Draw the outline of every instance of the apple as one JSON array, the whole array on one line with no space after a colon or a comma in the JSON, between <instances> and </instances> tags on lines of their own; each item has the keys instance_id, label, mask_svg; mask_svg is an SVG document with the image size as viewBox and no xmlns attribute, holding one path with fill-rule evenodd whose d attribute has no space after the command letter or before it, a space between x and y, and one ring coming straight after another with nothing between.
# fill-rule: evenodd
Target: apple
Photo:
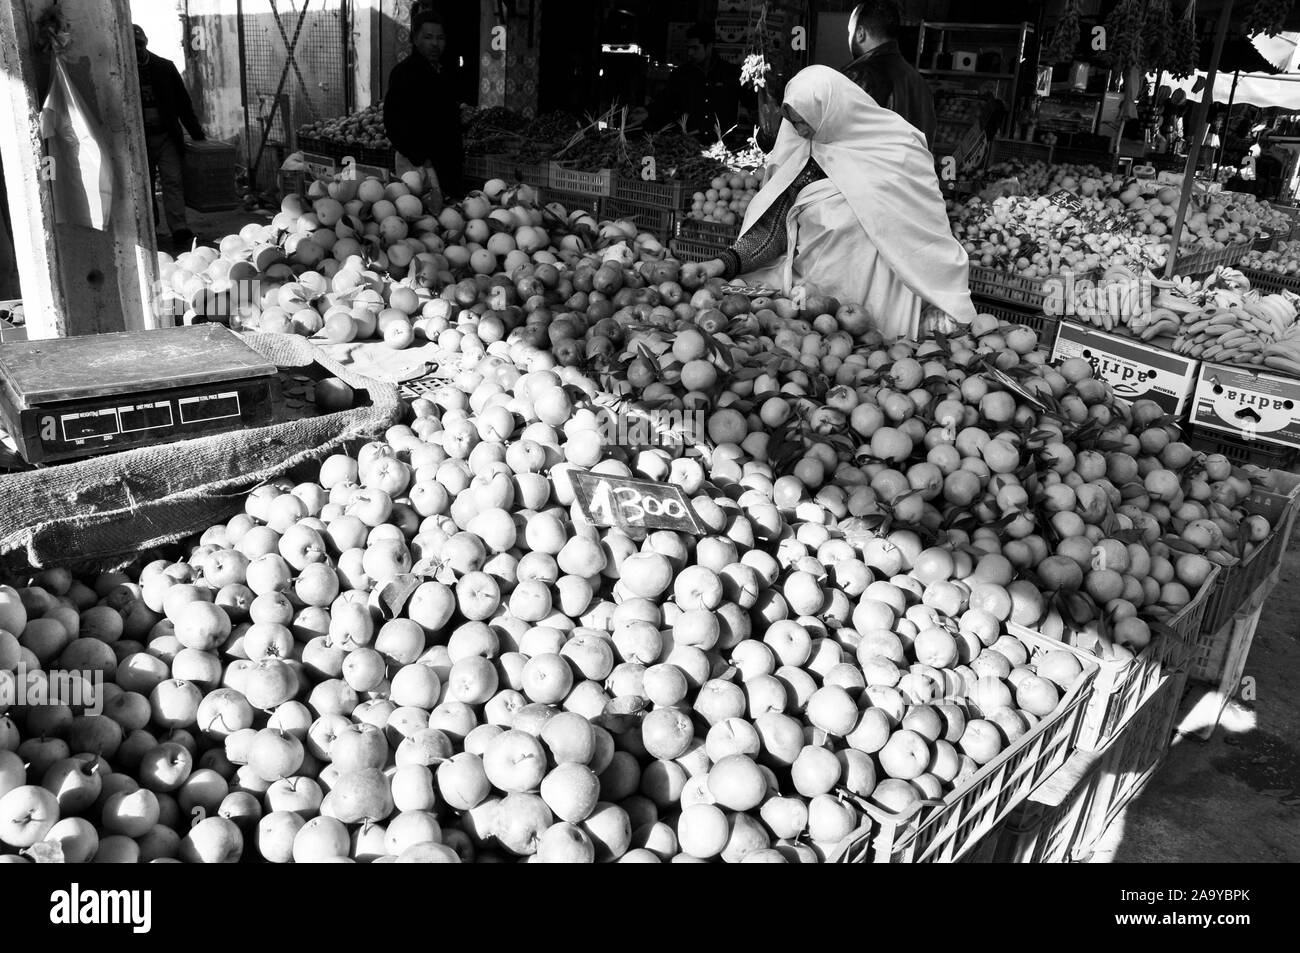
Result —
<instances>
[{"instance_id":1,"label":"apple","mask_svg":"<svg viewBox=\"0 0 1300 953\"><path fill-rule=\"evenodd\" d=\"M15 848L26 848L44 838L59 819L59 806L56 796L45 788L32 785L24 785L15 788L0 798L0 842Z\"/></svg>"},{"instance_id":2,"label":"apple","mask_svg":"<svg viewBox=\"0 0 1300 953\"><path fill-rule=\"evenodd\" d=\"M191 828L181 841L178 853L179 859L186 863L237 863L245 850L243 834L234 822L224 817L206 817Z\"/></svg>"}]
</instances>

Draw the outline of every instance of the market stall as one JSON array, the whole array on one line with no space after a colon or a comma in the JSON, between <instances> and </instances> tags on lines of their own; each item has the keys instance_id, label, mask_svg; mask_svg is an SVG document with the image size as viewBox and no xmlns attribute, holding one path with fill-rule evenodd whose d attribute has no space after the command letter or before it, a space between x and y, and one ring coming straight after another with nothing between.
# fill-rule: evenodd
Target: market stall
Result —
<instances>
[{"instance_id":1,"label":"market stall","mask_svg":"<svg viewBox=\"0 0 1300 953\"><path fill-rule=\"evenodd\" d=\"M1211 730L1236 689L1291 538L1300 484L1300 252L1288 242L1291 219L1267 204L1171 173L1121 171L1001 135L966 192L948 198L948 224L968 255L977 316L893 342L860 303L712 277L699 265L730 244L762 183L763 152L638 124L624 107L595 116L465 108L466 194L443 204L420 170L398 174L379 105L301 126L273 215L177 255L156 256L155 330L0 344L0 491L0 833L0 863L1049 862L1083 859L1157 773L1177 730ZM1014 27L1005 56L969 64L1014 95L1030 29ZM968 64L932 58L925 70L963 86Z\"/></svg>"},{"instance_id":2,"label":"market stall","mask_svg":"<svg viewBox=\"0 0 1300 953\"><path fill-rule=\"evenodd\" d=\"M498 182L435 215L407 182L335 176L289 198L272 224L161 266L193 319L226 320L253 344L292 332L403 388L405 423L372 422L250 491L235 487L222 513L172 508L168 530L188 540L140 555L124 540L121 573L75 571L32 544L14 554L33 565L0 593L8 651L31 652L42 666L85 661L113 672L119 690L102 715L70 714L68 748L100 752L116 775L141 777L144 820L98 809L84 838L48 839L46 829L3 833L7 854L54 842L67 858L111 850L128 859L262 860L607 860L944 861L1022 854L1035 798L1069 771L1086 778L1088 810L1070 806L1072 830L1097 830L1140 790L1117 765L1159 764L1188 671L1212 680L1241 648L1228 619L1266 590L1291 529L1295 482L1192 450L1160 402L1126 394L1086 358L1053 359L1050 339L987 314L961 333L887 350L856 313L815 295L799 302L706 280L636 225L542 204L532 187ZM262 298L222 315L210 293L237 268L256 276ZM63 763L35 746L31 716L6 723L30 779ZM210 817L179 833L153 817L180 798L213 807ZM1175 516L1169 503L1204 489L1223 504L1214 521ZM266 810L244 815L229 784L265 785ZM919 412L924 403L965 422L948 433ZM191 731L195 750L160 739L161 725ZM170 659L154 654L157 625L176 633ZM198 788L200 765L226 780L218 795ZM348 843L353 831L385 821L385 838ZM351 711L357 719L328 738L317 727ZM295 798L308 797L321 819L305 824ZM4 797L44 798L46 788L17 786ZM167 753L171 765L161 786L151 765ZM488 808L500 812L490 835L480 825ZM301 718L302 740L280 729Z\"/></svg>"}]
</instances>

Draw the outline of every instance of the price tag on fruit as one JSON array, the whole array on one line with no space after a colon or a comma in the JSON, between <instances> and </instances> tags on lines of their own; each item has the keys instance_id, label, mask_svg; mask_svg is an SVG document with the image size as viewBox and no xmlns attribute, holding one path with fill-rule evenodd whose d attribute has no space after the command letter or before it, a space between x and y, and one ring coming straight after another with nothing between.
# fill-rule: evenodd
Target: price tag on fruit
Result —
<instances>
[{"instance_id":1,"label":"price tag on fruit","mask_svg":"<svg viewBox=\"0 0 1300 953\"><path fill-rule=\"evenodd\" d=\"M1060 189L1048 198L1054 204L1073 212L1077 212L1082 210L1084 206L1082 199L1077 195L1064 189Z\"/></svg>"},{"instance_id":2,"label":"price tag on fruit","mask_svg":"<svg viewBox=\"0 0 1300 953\"><path fill-rule=\"evenodd\" d=\"M696 535L704 535L704 529L699 523L681 489L669 484L580 471L571 474L575 491L583 511L593 524L600 526L636 527L651 529L669 529Z\"/></svg>"}]
</instances>

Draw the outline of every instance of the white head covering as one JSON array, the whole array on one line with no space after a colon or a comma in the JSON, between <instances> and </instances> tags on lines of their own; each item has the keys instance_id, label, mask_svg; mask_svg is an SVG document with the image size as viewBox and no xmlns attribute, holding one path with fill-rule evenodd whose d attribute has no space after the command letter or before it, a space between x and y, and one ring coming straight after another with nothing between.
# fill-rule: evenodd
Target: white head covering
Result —
<instances>
[{"instance_id":1,"label":"white head covering","mask_svg":"<svg viewBox=\"0 0 1300 953\"><path fill-rule=\"evenodd\" d=\"M976 314L969 295L967 254L951 233L934 166L923 134L899 115L878 105L869 95L835 69L813 65L799 72L787 85L784 99L814 131L812 140L804 139L787 119L783 121L773 150L768 157L768 180L747 209L741 233L753 227L775 200L790 187L812 157L847 201L866 234L895 273L912 292L962 322L971 322Z\"/></svg>"}]
</instances>

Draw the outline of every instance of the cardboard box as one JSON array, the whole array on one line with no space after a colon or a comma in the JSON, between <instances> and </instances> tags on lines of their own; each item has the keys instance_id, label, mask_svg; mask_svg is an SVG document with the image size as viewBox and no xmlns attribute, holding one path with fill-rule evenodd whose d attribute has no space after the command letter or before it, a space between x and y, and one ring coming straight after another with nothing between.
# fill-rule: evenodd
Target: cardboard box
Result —
<instances>
[{"instance_id":1,"label":"cardboard box","mask_svg":"<svg viewBox=\"0 0 1300 953\"><path fill-rule=\"evenodd\" d=\"M1195 392L1192 422L1201 427L1229 434L1248 441L1260 441L1300 448L1300 380L1236 367L1207 363L1201 367Z\"/></svg>"},{"instance_id":2,"label":"cardboard box","mask_svg":"<svg viewBox=\"0 0 1300 953\"><path fill-rule=\"evenodd\" d=\"M1196 385L1196 371L1199 362L1131 339L1099 331L1064 321L1059 329L1052 355L1054 361L1080 356L1091 362L1098 377L1112 385L1116 398L1129 402L1144 399L1155 400L1168 414L1181 415Z\"/></svg>"},{"instance_id":3,"label":"cardboard box","mask_svg":"<svg viewBox=\"0 0 1300 953\"><path fill-rule=\"evenodd\" d=\"M952 54L952 70L959 71L975 72L977 68L977 55L975 52L963 51L954 51Z\"/></svg>"}]
</instances>

